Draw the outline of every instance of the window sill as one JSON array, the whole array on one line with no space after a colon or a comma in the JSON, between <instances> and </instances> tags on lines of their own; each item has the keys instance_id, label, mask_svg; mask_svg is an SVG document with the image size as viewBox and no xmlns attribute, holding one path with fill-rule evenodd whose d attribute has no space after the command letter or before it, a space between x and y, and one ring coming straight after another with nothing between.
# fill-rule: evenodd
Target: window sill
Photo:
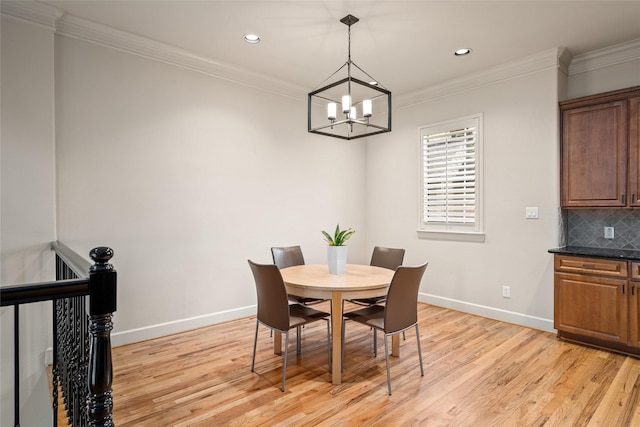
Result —
<instances>
[{"instance_id":1,"label":"window sill","mask_svg":"<svg viewBox=\"0 0 640 427\"><path fill-rule=\"evenodd\" d=\"M419 240L420 239L437 240L458 241L478 243L484 243L485 239L485 233L481 232L472 232L450 231L434 231L418 230L417 232Z\"/></svg>"}]
</instances>

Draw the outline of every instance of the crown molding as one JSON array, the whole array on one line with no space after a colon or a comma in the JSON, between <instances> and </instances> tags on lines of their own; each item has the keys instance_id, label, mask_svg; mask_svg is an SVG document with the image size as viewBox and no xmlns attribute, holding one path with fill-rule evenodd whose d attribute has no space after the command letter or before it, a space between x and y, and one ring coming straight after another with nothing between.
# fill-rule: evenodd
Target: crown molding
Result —
<instances>
[{"instance_id":1,"label":"crown molding","mask_svg":"<svg viewBox=\"0 0 640 427\"><path fill-rule=\"evenodd\" d=\"M299 100L306 100L307 91L303 88L281 80L264 76L259 73L217 62L210 59L176 47L68 14L57 8L41 3L33 1L1 1L2 13L34 23L46 26L54 31L58 35L76 39L111 48L146 58L189 69L198 72L250 87Z\"/></svg>"},{"instance_id":2,"label":"crown molding","mask_svg":"<svg viewBox=\"0 0 640 427\"><path fill-rule=\"evenodd\" d=\"M640 60L640 39L636 39L630 41L579 55L575 56L569 67L569 75L573 75L595 70L622 63L636 60Z\"/></svg>"},{"instance_id":3,"label":"crown molding","mask_svg":"<svg viewBox=\"0 0 640 427\"><path fill-rule=\"evenodd\" d=\"M509 63L498 66L467 76L451 80L440 85L434 86L410 95L399 96L396 105L400 108L406 107L485 86L537 72L550 69L557 69L566 70L571 55L566 48L553 48Z\"/></svg>"},{"instance_id":4,"label":"crown molding","mask_svg":"<svg viewBox=\"0 0 640 427\"><path fill-rule=\"evenodd\" d=\"M70 15L65 15L57 22L56 31L60 35L85 41L115 49L120 51L174 65L226 80L277 94L300 99L306 95L306 90L286 82L268 77L252 71L227 65L173 46L143 37Z\"/></svg>"},{"instance_id":5,"label":"crown molding","mask_svg":"<svg viewBox=\"0 0 640 427\"><path fill-rule=\"evenodd\" d=\"M163 43L70 15L64 15L58 22L56 26L56 32L60 35L89 42L150 59L185 68L208 75L277 94L299 99L303 99L307 95L304 89L286 82L264 76L258 73L214 61L209 58Z\"/></svg>"},{"instance_id":6,"label":"crown molding","mask_svg":"<svg viewBox=\"0 0 640 427\"><path fill-rule=\"evenodd\" d=\"M561 48L561 52L559 52L558 59L558 69L562 72L567 76L569 75L569 68L572 61L574 57L572 53L566 48Z\"/></svg>"},{"instance_id":7,"label":"crown molding","mask_svg":"<svg viewBox=\"0 0 640 427\"><path fill-rule=\"evenodd\" d=\"M33 1L0 1L0 10L1 14L26 21L46 27L55 31L56 22L64 15L63 11L55 7L45 4Z\"/></svg>"},{"instance_id":8,"label":"crown molding","mask_svg":"<svg viewBox=\"0 0 640 427\"><path fill-rule=\"evenodd\" d=\"M59 35L78 39L150 59L185 68L229 81L298 100L306 99L307 89L278 79L264 76L258 73L217 62L192 52L67 14L60 9L35 1L4 1L0 2L0 9L2 14L47 27ZM573 57L566 48L555 48L467 76L449 81L411 94L399 96L395 99L394 105L399 108L458 93L536 72L553 68L558 69L568 75L573 75L617 64L640 59L640 39L630 41Z\"/></svg>"}]
</instances>

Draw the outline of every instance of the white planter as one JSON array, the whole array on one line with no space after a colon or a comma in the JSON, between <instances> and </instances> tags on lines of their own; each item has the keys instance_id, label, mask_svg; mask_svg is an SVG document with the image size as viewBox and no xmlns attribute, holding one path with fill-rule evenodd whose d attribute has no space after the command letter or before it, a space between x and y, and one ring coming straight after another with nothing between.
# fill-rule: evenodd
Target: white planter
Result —
<instances>
[{"instance_id":1,"label":"white planter","mask_svg":"<svg viewBox=\"0 0 640 427\"><path fill-rule=\"evenodd\" d=\"M347 256L347 246L328 246L327 255L328 253L328 262L329 270L330 274L344 274L346 266Z\"/></svg>"}]
</instances>

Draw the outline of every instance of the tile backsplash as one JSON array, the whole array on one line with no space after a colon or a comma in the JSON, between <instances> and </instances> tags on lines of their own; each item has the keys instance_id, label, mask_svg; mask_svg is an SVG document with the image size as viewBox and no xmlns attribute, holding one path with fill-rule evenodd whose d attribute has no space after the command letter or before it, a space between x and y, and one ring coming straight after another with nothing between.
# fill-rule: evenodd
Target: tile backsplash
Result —
<instances>
[{"instance_id":1,"label":"tile backsplash","mask_svg":"<svg viewBox=\"0 0 640 427\"><path fill-rule=\"evenodd\" d=\"M622 209L570 209L563 212L567 215L564 218L566 229L566 244L570 246L592 247L618 249L640 250L640 210ZM604 239L604 227L614 227L614 239Z\"/></svg>"}]
</instances>

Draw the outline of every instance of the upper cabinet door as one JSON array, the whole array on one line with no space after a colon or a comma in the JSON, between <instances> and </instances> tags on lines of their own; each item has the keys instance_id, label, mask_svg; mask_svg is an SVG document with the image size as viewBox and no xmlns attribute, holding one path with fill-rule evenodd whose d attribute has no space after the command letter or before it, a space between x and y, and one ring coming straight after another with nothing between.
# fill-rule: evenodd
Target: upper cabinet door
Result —
<instances>
[{"instance_id":1,"label":"upper cabinet door","mask_svg":"<svg viewBox=\"0 0 640 427\"><path fill-rule=\"evenodd\" d=\"M629 99L629 134L629 196L630 194L629 206L640 207L640 96Z\"/></svg>"},{"instance_id":2,"label":"upper cabinet door","mask_svg":"<svg viewBox=\"0 0 640 427\"><path fill-rule=\"evenodd\" d=\"M627 173L628 143L627 100L623 100L569 109L562 111L562 184L561 189L562 207L622 207L627 205Z\"/></svg>"}]
</instances>

